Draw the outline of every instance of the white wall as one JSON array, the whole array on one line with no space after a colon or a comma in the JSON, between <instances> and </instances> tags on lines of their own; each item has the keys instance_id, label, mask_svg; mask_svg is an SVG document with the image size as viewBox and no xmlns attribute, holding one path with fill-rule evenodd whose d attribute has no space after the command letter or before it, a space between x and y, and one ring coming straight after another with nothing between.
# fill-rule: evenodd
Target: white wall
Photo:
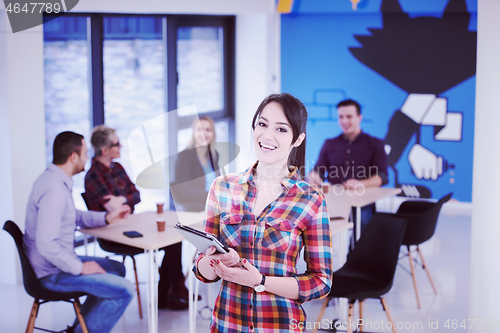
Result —
<instances>
[{"instance_id":1,"label":"white wall","mask_svg":"<svg viewBox=\"0 0 500 333\"><path fill-rule=\"evenodd\" d=\"M280 18L279 14L264 15L260 14L246 14L237 16L236 29L236 67L236 142L241 148L240 156L237 160L237 170L242 171L252 164L256 159L251 141L251 127L254 114L257 108L264 98L270 94L280 92L280 77ZM238 41L245 41L244 44Z\"/></svg>"},{"instance_id":2,"label":"white wall","mask_svg":"<svg viewBox=\"0 0 500 333\"><path fill-rule=\"evenodd\" d=\"M274 11L275 5L275 1L265 0L170 0L150 0L146 1L128 0L80 0L76 7L71 11L88 12L130 13L160 13L183 14L226 14L231 15L245 13L270 13Z\"/></svg>"},{"instance_id":3,"label":"white wall","mask_svg":"<svg viewBox=\"0 0 500 333\"><path fill-rule=\"evenodd\" d=\"M499 240L500 230L500 216L498 210L498 204L500 200L500 174L499 170L500 162L499 145L500 147L500 134L498 130L500 123L500 102L499 98L500 84L500 0L478 0L478 46L477 55L475 125L473 179L473 203L471 233L471 268L470 307L469 318L489 320L497 319L500 311L500 268L499 264L500 244Z\"/></svg>"},{"instance_id":4,"label":"white wall","mask_svg":"<svg viewBox=\"0 0 500 333\"><path fill-rule=\"evenodd\" d=\"M33 182L46 166L45 159L44 110L43 87L43 39L41 27L37 27L26 32L13 34L8 23L6 12L2 10L0 14L0 89L1 136L0 153L2 160L1 173L2 177L0 195L1 225L7 219L12 219L24 230L25 211L27 199ZM9 237L6 233L2 232L0 238L1 247L0 266L1 267L0 282L14 282L20 279L17 254Z\"/></svg>"},{"instance_id":5,"label":"white wall","mask_svg":"<svg viewBox=\"0 0 500 333\"><path fill-rule=\"evenodd\" d=\"M2 157L0 164L0 193L0 226L8 219L13 219L14 213L13 214L12 181L12 169L8 159ZM9 126L10 118L7 111L8 105L8 101L5 97L5 93L8 88L7 80L3 79L3 75L0 75L0 156L10 156L11 152L10 130ZM9 273L16 271L13 243L5 232L0 232L0 252L3 254L0 258L0 265L3 269L0 272L0 281L5 282L15 282L15 275ZM0 10L0 51L7 46L7 34L2 33L5 29L7 23L5 13ZM4 52L0 52L0 73L7 73L7 66L6 55Z\"/></svg>"},{"instance_id":6,"label":"white wall","mask_svg":"<svg viewBox=\"0 0 500 333\"><path fill-rule=\"evenodd\" d=\"M43 75L43 40L42 27L37 27L13 35L5 11L0 8L0 173L3 178L0 182L0 222L2 226L5 219L13 219L24 229L25 212L26 204L33 181L46 168L45 153L45 139ZM176 1L154 0L145 1L127 0L110 0L102 1L86 0L79 2L74 11L89 12L157 13L224 14L236 15L236 143L242 147L242 152L248 152L250 148L250 131L251 119L257 107L264 97L279 90L280 85L279 60L279 15L274 13L275 4L274 0L192 0ZM17 255L13 243L5 232L0 231L0 283L12 283L20 281L20 273ZM254 159L250 158L237 161L239 169L247 167Z\"/></svg>"}]
</instances>

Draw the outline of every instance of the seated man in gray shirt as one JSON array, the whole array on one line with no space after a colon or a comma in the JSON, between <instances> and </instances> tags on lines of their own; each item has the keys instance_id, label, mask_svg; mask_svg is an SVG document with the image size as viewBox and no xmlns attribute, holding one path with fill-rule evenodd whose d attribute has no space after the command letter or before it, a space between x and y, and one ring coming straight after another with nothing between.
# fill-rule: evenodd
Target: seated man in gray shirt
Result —
<instances>
[{"instance_id":1,"label":"seated man in gray shirt","mask_svg":"<svg viewBox=\"0 0 500 333\"><path fill-rule=\"evenodd\" d=\"M125 279L125 269L122 263L104 258L78 257L74 251L74 233L77 226L88 228L105 226L126 217L130 212L129 206L125 205L109 213L103 212L83 212L75 209L72 197L73 175L82 172L87 158L87 147L82 135L71 132L62 132L55 138L53 148L53 162L36 180L30 194L27 207L24 243L24 249L40 281L47 289L64 292L79 291L89 294L81 309L89 332L109 333L123 313L135 294L135 288L132 283ZM81 326L76 322L75 332L81 332Z\"/></svg>"}]
</instances>

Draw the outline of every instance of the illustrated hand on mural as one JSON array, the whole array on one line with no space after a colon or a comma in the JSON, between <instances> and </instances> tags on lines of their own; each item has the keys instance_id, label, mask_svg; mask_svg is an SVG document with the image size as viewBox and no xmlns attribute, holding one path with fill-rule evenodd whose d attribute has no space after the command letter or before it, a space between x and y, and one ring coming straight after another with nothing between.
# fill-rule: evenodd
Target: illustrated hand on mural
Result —
<instances>
[{"instance_id":1,"label":"illustrated hand on mural","mask_svg":"<svg viewBox=\"0 0 500 333\"><path fill-rule=\"evenodd\" d=\"M438 156L419 144L415 144L411 149L410 153L408 158L413 171L418 179L427 179L437 180L438 177L442 175L443 171L443 158L440 156Z\"/></svg>"},{"instance_id":2,"label":"illustrated hand on mural","mask_svg":"<svg viewBox=\"0 0 500 333\"><path fill-rule=\"evenodd\" d=\"M388 155L389 165L393 166L400 158L406 147L415 133L417 134L417 143L412 147L408 156L408 160L417 179L436 180L443 174L444 166L443 158L420 144L419 134L421 125L434 126L442 130L435 132L435 139L440 140L452 140L449 134L458 132L461 137L461 117L459 122L448 122L451 113L447 111L447 100L444 98L440 98L433 94L415 94L413 93L408 95L400 111L396 112L393 116L389 125L389 130L385 140L385 150Z\"/></svg>"},{"instance_id":3,"label":"illustrated hand on mural","mask_svg":"<svg viewBox=\"0 0 500 333\"><path fill-rule=\"evenodd\" d=\"M447 102L445 98L438 98L432 94L409 94L404 104L401 109L401 112L413 120L417 124L421 125L440 126L445 127L447 124ZM443 174L443 158L437 155L421 145L417 142L411 149L408 158L413 171L417 179L436 180Z\"/></svg>"}]
</instances>

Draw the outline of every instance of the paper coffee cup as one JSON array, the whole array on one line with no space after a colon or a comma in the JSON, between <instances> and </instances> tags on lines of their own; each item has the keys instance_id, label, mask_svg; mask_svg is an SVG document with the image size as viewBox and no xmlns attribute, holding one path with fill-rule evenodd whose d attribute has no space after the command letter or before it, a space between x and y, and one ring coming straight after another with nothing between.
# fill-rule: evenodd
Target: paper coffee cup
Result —
<instances>
[{"instance_id":1,"label":"paper coffee cup","mask_svg":"<svg viewBox=\"0 0 500 333\"><path fill-rule=\"evenodd\" d=\"M161 232L165 231L165 229L166 221L164 220L157 220L157 228L159 232Z\"/></svg>"},{"instance_id":2,"label":"paper coffee cup","mask_svg":"<svg viewBox=\"0 0 500 333\"><path fill-rule=\"evenodd\" d=\"M162 203L158 203L156 204L157 206L157 212L158 214L162 214L163 212L163 208L164 204Z\"/></svg>"}]
</instances>

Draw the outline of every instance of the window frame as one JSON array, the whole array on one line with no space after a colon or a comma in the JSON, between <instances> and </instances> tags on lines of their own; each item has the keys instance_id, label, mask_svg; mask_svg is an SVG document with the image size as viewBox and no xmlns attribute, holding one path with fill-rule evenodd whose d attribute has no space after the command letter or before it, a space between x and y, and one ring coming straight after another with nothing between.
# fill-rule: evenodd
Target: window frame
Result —
<instances>
[{"instance_id":1,"label":"window frame","mask_svg":"<svg viewBox=\"0 0 500 333\"><path fill-rule=\"evenodd\" d=\"M178 82L177 61L177 29L181 27L218 27L222 26L224 30L223 53L224 60L223 95L223 109L204 113L202 114L211 117L215 122L228 121L228 134L230 142L235 142L235 127L234 123L235 107L235 16L230 16L181 15L167 15L167 59L175 59L167 64L167 87L168 95L167 99L168 111L176 110L178 108L177 101L177 86ZM185 116L183 117L173 117L169 118L169 133L190 127L193 121L196 116ZM177 152L177 134L175 137L169 138L169 150L171 157L173 152Z\"/></svg>"},{"instance_id":2,"label":"window frame","mask_svg":"<svg viewBox=\"0 0 500 333\"><path fill-rule=\"evenodd\" d=\"M223 109L204 113L204 115L210 116L215 122L228 121L229 141L234 142L235 136L235 16L202 15L144 14L98 13L72 13L65 15L87 17L87 38L89 42L90 73L89 85L92 125L94 127L105 123L104 96L104 69L103 61L104 17L115 16L127 17L142 16L153 16L162 18L163 25L162 32L165 54L165 72L164 79L165 111L169 112L178 108L177 101L177 85L178 81L177 66L177 28L182 27L202 27L207 26L222 27L224 32L223 49ZM170 117L169 133L175 133L179 130L190 127L195 116L186 116L184 117ZM169 135L169 155L177 154L177 135ZM44 14L44 16L53 16L57 14Z\"/></svg>"}]
</instances>

